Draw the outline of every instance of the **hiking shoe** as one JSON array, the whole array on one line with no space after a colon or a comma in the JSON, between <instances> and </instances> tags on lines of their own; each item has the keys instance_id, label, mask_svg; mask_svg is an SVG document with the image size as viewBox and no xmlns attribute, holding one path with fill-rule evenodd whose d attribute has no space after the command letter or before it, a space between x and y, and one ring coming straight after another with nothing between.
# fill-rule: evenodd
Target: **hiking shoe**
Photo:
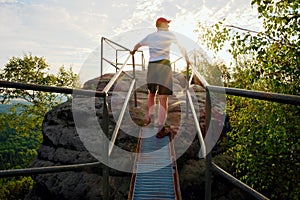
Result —
<instances>
[{"instance_id":1,"label":"hiking shoe","mask_svg":"<svg viewBox=\"0 0 300 200\"><path fill-rule=\"evenodd\" d=\"M157 138L162 138L169 135L170 132L163 126L163 127L159 129L158 133L156 135Z\"/></svg>"},{"instance_id":2,"label":"hiking shoe","mask_svg":"<svg viewBox=\"0 0 300 200\"><path fill-rule=\"evenodd\" d=\"M154 115L149 115L147 120L146 118L143 123L143 126L149 126L147 125L151 124L151 122L154 122Z\"/></svg>"}]
</instances>

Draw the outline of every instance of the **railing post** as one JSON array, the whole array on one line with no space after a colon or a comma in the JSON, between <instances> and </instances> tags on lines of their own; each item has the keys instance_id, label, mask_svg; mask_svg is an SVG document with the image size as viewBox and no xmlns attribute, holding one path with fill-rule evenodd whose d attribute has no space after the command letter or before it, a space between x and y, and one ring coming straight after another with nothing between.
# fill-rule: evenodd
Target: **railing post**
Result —
<instances>
[{"instance_id":1,"label":"railing post","mask_svg":"<svg viewBox=\"0 0 300 200\"><path fill-rule=\"evenodd\" d=\"M118 68L118 50L115 51L115 55L116 59L115 57L116 66L115 69L117 74Z\"/></svg>"},{"instance_id":2,"label":"railing post","mask_svg":"<svg viewBox=\"0 0 300 200\"><path fill-rule=\"evenodd\" d=\"M210 151L206 156L205 161L205 168L206 166L205 173L205 200L211 200L211 192L212 176L212 171L211 173L212 168L211 153Z\"/></svg>"},{"instance_id":3,"label":"railing post","mask_svg":"<svg viewBox=\"0 0 300 200\"><path fill-rule=\"evenodd\" d=\"M211 152L210 152L206 155L205 160L205 196L205 200L211 200L211 193L212 175L212 163ZM206 113L205 122L205 136L207 135L211 117L211 100L209 91L207 87L206 88L206 98L205 109Z\"/></svg>"},{"instance_id":4,"label":"railing post","mask_svg":"<svg viewBox=\"0 0 300 200\"><path fill-rule=\"evenodd\" d=\"M102 128L107 138L108 138L109 127L109 123L108 104L108 100L107 93L106 96L102 99L104 100L103 105L103 111L102 124ZM102 182L103 195L103 199L105 200L109 200L109 170L108 166L104 164L104 166L102 172L103 184ZM102 147L105 162L104 163L108 164L108 151L109 145L105 137L102 139L103 143L103 149Z\"/></svg>"},{"instance_id":5,"label":"railing post","mask_svg":"<svg viewBox=\"0 0 300 200\"><path fill-rule=\"evenodd\" d=\"M188 91L190 86L189 83L189 64L187 64L186 79L187 80L186 83L186 117L188 120L188 114L189 110L188 99L187 91Z\"/></svg>"},{"instance_id":6,"label":"railing post","mask_svg":"<svg viewBox=\"0 0 300 200\"><path fill-rule=\"evenodd\" d=\"M100 76L104 75L103 74L103 51L104 47L103 46L103 42L104 38L102 36L101 41L101 55L100 66L101 64L100 69Z\"/></svg>"},{"instance_id":7,"label":"railing post","mask_svg":"<svg viewBox=\"0 0 300 200\"><path fill-rule=\"evenodd\" d=\"M133 71L133 75L134 81L136 79L135 64L135 59L134 54L132 54L132 59ZM134 85L134 99L135 107L137 107L137 97L136 86L136 82Z\"/></svg>"},{"instance_id":8,"label":"railing post","mask_svg":"<svg viewBox=\"0 0 300 200\"><path fill-rule=\"evenodd\" d=\"M145 63L144 53L142 51L142 71L145 71L146 70Z\"/></svg>"}]
</instances>

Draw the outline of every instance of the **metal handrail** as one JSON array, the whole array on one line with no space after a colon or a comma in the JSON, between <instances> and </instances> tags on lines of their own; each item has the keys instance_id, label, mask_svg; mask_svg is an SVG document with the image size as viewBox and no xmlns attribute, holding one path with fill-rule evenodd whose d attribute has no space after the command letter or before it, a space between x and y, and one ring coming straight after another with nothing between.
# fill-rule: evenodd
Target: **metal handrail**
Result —
<instances>
[{"instance_id":1,"label":"metal handrail","mask_svg":"<svg viewBox=\"0 0 300 200\"><path fill-rule=\"evenodd\" d=\"M250 194L254 197L258 199L269 199L244 183L240 181L215 164L212 162L211 157L211 152L209 152L205 157L206 169L205 175L206 179L205 190L205 198L206 200L210 200L211 198L211 192L212 174L211 169L215 170L218 173L237 186ZM215 86L210 86L208 83L193 65L188 66L191 68L192 72L192 77L191 75L190 80L188 83L190 84L194 74L197 78L198 78L203 86L206 90L206 101L205 105L206 109L206 121L205 125L206 127L206 131L207 131L210 121L210 116L208 116L211 111L211 107L210 92L217 92L221 93L228 92L231 94L235 94L238 90L234 90L231 88L227 88ZM200 157L202 151L202 155L203 155L203 151L202 149L205 144L203 144L204 142L201 133L200 135L198 135L200 142L201 146L201 152L198 153ZM191 105L191 109L193 110L194 109ZM198 118L194 120L198 121ZM244 93L249 93L244 91ZM195 124L199 124L199 122Z\"/></svg>"},{"instance_id":2,"label":"metal handrail","mask_svg":"<svg viewBox=\"0 0 300 200\"><path fill-rule=\"evenodd\" d=\"M205 158L206 156L206 147L203 137L202 133L198 119L192 100L191 95L189 90L185 91L187 92L188 102L189 100L189 105L190 105L193 117L196 127L197 132L201 147L201 151L199 153L199 157L201 157Z\"/></svg>"},{"instance_id":3,"label":"metal handrail","mask_svg":"<svg viewBox=\"0 0 300 200\"><path fill-rule=\"evenodd\" d=\"M201 154L202 151L202 157L205 158L206 156L206 146L204 141L202 132L199 124L200 124L193 105L191 97L189 90L187 90L188 99L192 110L193 116L195 121L196 127L198 133L198 137L201 145L201 152L199 152L199 157ZM194 75L198 78L205 88L209 85L205 79L202 76L196 69L193 64L191 64L187 67L190 68L191 68L192 72L191 76L188 82L188 87L190 87L192 80Z\"/></svg>"},{"instance_id":4,"label":"metal handrail","mask_svg":"<svg viewBox=\"0 0 300 200\"><path fill-rule=\"evenodd\" d=\"M101 167L104 165L100 162L94 162L90 163L77 164L69 165L52 166L44 167L38 167L22 169L2 170L0 170L0 178L14 177L19 176L27 176L39 174L54 173L58 172L73 171L82 171L86 169L87 168L94 168Z\"/></svg>"},{"instance_id":5,"label":"metal handrail","mask_svg":"<svg viewBox=\"0 0 300 200\"><path fill-rule=\"evenodd\" d=\"M118 63L115 63L105 58L103 58L101 59L105 61L114 67L118 69L117 64Z\"/></svg>"},{"instance_id":6,"label":"metal handrail","mask_svg":"<svg viewBox=\"0 0 300 200\"><path fill-rule=\"evenodd\" d=\"M9 88L15 88L27 90L31 90L56 93L71 94L98 97L103 97L104 101L103 112L103 117L105 133L108 134L108 111L107 98L110 89L122 72L129 59L131 55L129 55L125 62L123 66L115 75L106 86L103 91L94 91L90 90L69 88L50 86L32 84L24 83L13 82L0 80L0 87ZM68 171L77 170L83 170L88 167L97 167L101 166L101 162L96 162L92 163L88 163L69 165L65 165L44 167L28 168L24 169L2 170L0 172L0 178L4 177L21 176L27 176L37 174L52 173ZM103 184L104 195L103 199L109 199L108 194L109 194L107 184L108 186L108 172L107 167L103 167L103 180L107 182ZM135 85L135 73L132 78L134 80L130 87L130 91L132 91ZM132 55L133 63L133 69L134 67L134 58ZM130 94L127 95L130 96Z\"/></svg>"},{"instance_id":7,"label":"metal handrail","mask_svg":"<svg viewBox=\"0 0 300 200\"><path fill-rule=\"evenodd\" d=\"M123 70L125 67L128 61L131 56L130 54L125 61L123 65L111 79L108 84L107 84L103 90L104 93L108 93L111 88L116 81L120 76L121 74L124 70Z\"/></svg>"},{"instance_id":8,"label":"metal handrail","mask_svg":"<svg viewBox=\"0 0 300 200\"><path fill-rule=\"evenodd\" d=\"M0 87L13 88L15 88L27 90L41 91L46 92L60 93L67 94L75 94L89 96L104 97L106 94L104 92L100 91L95 91L82 89L78 89L62 87L48 86L35 84L23 83L6 81L0 80Z\"/></svg>"},{"instance_id":9,"label":"metal handrail","mask_svg":"<svg viewBox=\"0 0 300 200\"><path fill-rule=\"evenodd\" d=\"M194 118L198 134L198 138L201 146L201 149L199 153L199 157L201 157L205 158L205 169L206 167L205 174L205 198L206 200L210 200L211 198L211 186L212 182L211 165L211 152L207 152L205 142L204 142L201 130L197 116L194 116ZM206 115L210 115L211 105L210 96L206 86L210 85L207 82L197 70L193 63L187 66L187 79L188 77L189 69L191 69L192 73L192 74L188 81L187 90L187 99L190 99L188 90L192 81L192 80L195 75L200 81L203 86L206 90L206 96L205 107L206 111L205 122L205 128L206 134L208 129L210 119L211 118ZM195 110L192 104L191 107L192 111L194 114ZM191 104L191 102L193 101L189 100Z\"/></svg>"},{"instance_id":10,"label":"metal handrail","mask_svg":"<svg viewBox=\"0 0 300 200\"><path fill-rule=\"evenodd\" d=\"M261 194L257 191L252 188L236 178L230 174L228 173L220 167L213 162L212 161L212 166L215 171L235 185L239 187L240 189L248 191L249 193L257 199L262 200L267 200L268 198Z\"/></svg>"},{"instance_id":11,"label":"metal handrail","mask_svg":"<svg viewBox=\"0 0 300 200\"><path fill-rule=\"evenodd\" d=\"M198 78L206 90L207 95L206 102L206 107L207 111L206 116L207 120L206 121L206 130L209 123L208 115L210 111L211 107L210 96L210 92L220 93L224 93L230 95L250 98L275 102L288 104L295 105L300 105L300 96L283 94L274 93L257 91L247 90L235 88L222 87L218 86L210 86L207 82L196 69L192 64L190 67L192 71L192 75L188 83L190 84L192 79L194 75ZM242 189L250 194L254 197L258 199L269 199L263 195L247 185L234 177L221 168L211 161L210 152L206 161L206 182L209 182L206 185L206 190L205 199L207 200L211 199L211 179L211 174L210 170L211 168L219 174L224 177L238 187ZM201 138L200 143L201 145Z\"/></svg>"},{"instance_id":12,"label":"metal handrail","mask_svg":"<svg viewBox=\"0 0 300 200\"><path fill-rule=\"evenodd\" d=\"M211 192L212 174L211 169L215 170L215 171L228 180L233 183L238 187L242 189L250 194L254 197L258 199L268 199L263 195L258 192L244 183L240 181L212 162L211 157L211 153L210 151L206 157L205 156L206 170L205 175L206 179L205 190L205 198L206 200L210 200L211 198ZM206 128L206 132L210 122L209 116L208 116L211 111L211 109L210 92L214 92L225 93L229 92L231 94L236 94L237 90L233 90L232 88L228 88L216 86L210 86L208 83L193 65L188 66L191 68L192 72L192 77L190 77L190 79L189 83L191 83L191 79L192 79L194 74L197 78L198 78L205 89L206 91L206 122L205 124ZM201 138L202 137L199 137L200 143L202 147ZM244 92L247 93L249 92ZM200 151L199 154L200 156Z\"/></svg>"},{"instance_id":13,"label":"metal handrail","mask_svg":"<svg viewBox=\"0 0 300 200\"><path fill-rule=\"evenodd\" d=\"M119 68L118 67L119 64L122 64L118 62L118 51L127 51L129 54L131 51L130 49L123 46L107 38L103 37L101 39L101 54L100 73L101 77L103 74L103 61L105 61L107 62L114 67L115 67L116 71L117 72ZM104 42L107 44L116 51L116 55L115 63L111 61L107 60L109 59L104 58L104 53L103 55L104 49ZM143 53L142 54L142 58L141 64L133 64L132 62L132 65L138 66L142 66L143 71L145 68L145 60L143 51L138 50L137 52ZM122 49L116 49L115 46L120 48ZM114 46L112 45L116 45Z\"/></svg>"},{"instance_id":14,"label":"metal handrail","mask_svg":"<svg viewBox=\"0 0 300 200\"><path fill-rule=\"evenodd\" d=\"M242 97L246 97L254 99L264 100L269 101L294 105L300 105L300 96L284 94L257 91L241 89L237 88L232 88L216 86L207 86L207 89L212 92L220 93L224 93L224 92L229 95L239 96Z\"/></svg>"},{"instance_id":15,"label":"metal handrail","mask_svg":"<svg viewBox=\"0 0 300 200\"><path fill-rule=\"evenodd\" d=\"M234 88L230 88L214 86L210 86L193 65L189 65L192 71L192 76L188 83L188 88L194 75L198 78L206 90L207 95L206 104L207 111L211 109L209 92L225 93L231 95L246 97L277 102L298 105L300 105L300 98L299 96L255 91L245 90ZM0 87L15 88L48 92L71 94L90 96L103 97L105 104L103 108L105 113L103 117L106 122L106 134L108 131L108 110L107 99L108 93L113 84L121 74L130 57L129 55L125 63L106 86L103 91L96 91L49 86L38 85L32 84L11 82L0 80ZM101 166L101 162L90 163L70 165L55 166L32 168L8 170L0 170L0 177L20 176L37 174L61 172L72 170L81 170L87 167L97 167ZM210 187L211 181L211 168L230 181L255 197L261 199L267 199L267 198L232 176L211 161L211 152L205 157L206 161L206 189L206 199L210 199L211 193ZM113 134L113 143L110 143L109 150L106 155L108 156L112 153L112 145L115 141L124 115L125 109L128 104L130 96L135 84L135 73L133 76L133 81L127 94L126 99L119 117L116 128ZM195 121L201 148L202 155L206 155L206 149L197 117L190 93L187 88L187 99L192 110L193 116ZM130 50L112 41L102 37L102 40L106 40L126 50L130 51ZM206 131L209 123L209 118L206 116ZM105 195L104 199L108 199L107 195L107 191L104 191ZM104 169L103 173L106 173L106 177L109 172ZM134 57L132 54L133 64L134 69ZM101 62L103 60L101 56ZM208 111L206 115L209 115Z\"/></svg>"},{"instance_id":16,"label":"metal handrail","mask_svg":"<svg viewBox=\"0 0 300 200\"><path fill-rule=\"evenodd\" d=\"M114 66L114 63L104 58L103 54L104 50L104 41L111 47L115 50L118 50L112 45L114 45L121 48L126 51L130 52L130 49L127 48L115 42L104 37L102 37L101 40L101 56L100 71L101 71L100 74L102 77L103 73L103 60L109 63L116 68L116 70L118 69L117 64L117 60Z\"/></svg>"},{"instance_id":17,"label":"metal handrail","mask_svg":"<svg viewBox=\"0 0 300 200\"><path fill-rule=\"evenodd\" d=\"M130 87L126 97L122 108L118 119L113 133L111 139L109 147L108 156L110 156L112 152L117 136L118 133L122 122L123 120L124 115L130 99L131 94L134 88L135 84L135 82L137 81L133 80Z\"/></svg>"},{"instance_id":18,"label":"metal handrail","mask_svg":"<svg viewBox=\"0 0 300 200\"><path fill-rule=\"evenodd\" d=\"M205 88L209 86L208 82L206 81L202 75L201 75L193 64L192 64L188 67L190 67L194 75L199 79L203 86Z\"/></svg>"},{"instance_id":19,"label":"metal handrail","mask_svg":"<svg viewBox=\"0 0 300 200\"><path fill-rule=\"evenodd\" d=\"M0 81L0 87L9 88L17 88L19 89L30 90L48 92L58 93L65 94L72 94L88 96L105 97L107 96L107 94L101 91L95 91L82 89L78 89L59 87L40 85L24 83L13 82L5 81ZM84 170L84 168L89 167L95 167L100 165L102 163L98 162L93 162L95 163L89 163L69 165L52 166L46 167L29 168L23 169L1 170L0 172L0 176L1 178L5 177L20 176L27 176L36 174L51 173L68 171L73 170Z\"/></svg>"},{"instance_id":20,"label":"metal handrail","mask_svg":"<svg viewBox=\"0 0 300 200\"><path fill-rule=\"evenodd\" d=\"M115 45L125 50L129 51L131 50L127 48L109 39L105 37L102 37L102 40L105 41L106 41Z\"/></svg>"}]
</instances>

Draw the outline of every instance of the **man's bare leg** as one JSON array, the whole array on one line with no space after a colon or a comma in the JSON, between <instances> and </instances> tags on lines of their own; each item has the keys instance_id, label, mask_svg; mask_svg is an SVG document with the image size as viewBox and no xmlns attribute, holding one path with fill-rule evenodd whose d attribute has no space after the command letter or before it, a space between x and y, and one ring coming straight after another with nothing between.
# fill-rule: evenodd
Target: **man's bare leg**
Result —
<instances>
[{"instance_id":1,"label":"man's bare leg","mask_svg":"<svg viewBox=\"0 0 300 200\"><path fill-rule=\"evenodd\" d=\"M160 104L158 112L158 124L159 126L163 126L165 124L166 116L167 118L168 106L168 95L159 95L159 102Z\"/></svg>"},{"instance_id":2,"label":"man's bare leg","mask_svg":"<svg viewBox=\"0 0 300 200\"><path fill-rule=\"evenodd\" d=\"M149 121L150 123L151 117L152 116L154 115L155 101L155 94L149 92L148 97L148 109L145 115L145 121L146 123L144 124L148 124Z\"/></svg>"}]
</instances>

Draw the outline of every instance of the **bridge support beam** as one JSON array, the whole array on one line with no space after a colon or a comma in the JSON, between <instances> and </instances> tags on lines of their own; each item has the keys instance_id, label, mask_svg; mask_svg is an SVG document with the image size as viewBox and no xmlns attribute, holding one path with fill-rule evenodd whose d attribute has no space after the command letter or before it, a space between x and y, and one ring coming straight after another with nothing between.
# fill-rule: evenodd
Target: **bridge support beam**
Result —
<instances>
[{"instance_id":1,"label":"bridge support beam","mask_svg":"<svg viewBox=\"0 0 300 200\"><path fill-rule=\"evenodd\" d=\"M205 160L206 171L205 172L205 200L211 200L211 192L212 176L212 167L211 152L209 152L206 157Z\"/></svg>"},{"instance_id":2,"label":"bridge support beam","mask_svg":"<svg viewBox=\"0 0 300 200\"><path fill-rule=\"evenodd\" d=\"M109 167L106 165L105 165L102 170L103 170L102 173L103 184L102 182L103 198L105 200L109 200ZM102 98L104 99L103 106L103 110L102 127L104 132L106 136L107 137L108 137L109 127L109 123L108 104L108 98L106 94L106 97ZM109 145L107 141L106 143L106 138L103 138L102 141L103 142L103 146L102 148L105 161L104 163L108 164L108 155Z\"/></svg>"},{"instance_id":3,"label":"bridge support beam","mask_svg":"<svg viewBox=\"0 0 300 200\"><path fill-rule=\"evenodd\" d=\"M206 150L207 155L205 157L205 168L206 166L205 173L205 200L211 200L211 193L212 175L212 157L211 152L207 152ZM206 88L206 99L205 108L206 112L205 125L205 136L207 135L211 117L211 100L209 91L207 87Z\"/></svg>"}]
</instances>

